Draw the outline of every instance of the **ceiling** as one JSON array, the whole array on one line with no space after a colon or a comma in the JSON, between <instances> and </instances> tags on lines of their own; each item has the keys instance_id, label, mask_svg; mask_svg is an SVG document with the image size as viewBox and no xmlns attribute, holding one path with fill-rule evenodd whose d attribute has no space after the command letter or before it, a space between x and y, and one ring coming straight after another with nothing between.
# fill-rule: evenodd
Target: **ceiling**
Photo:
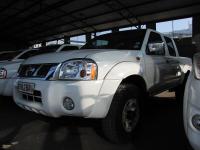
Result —
<instances>
[{"instance_id":1,"label":"ceiling","mask_svg":"<svg viewBox=\"0 0 200 150\"><path fill-rule=\"evenodd\" d=\"M200 13L200 0L30 0L32 1L24 0L2 0L0 3L0 38L10 38L25 41L30 41L34 43L42 41L46 41L58 38L62 38L64 36L71 36L100 31L117 27L122 27L132 25L142 24L150 22L161 21L186 17L189 17Z\"/></svg>"}]
</instances>

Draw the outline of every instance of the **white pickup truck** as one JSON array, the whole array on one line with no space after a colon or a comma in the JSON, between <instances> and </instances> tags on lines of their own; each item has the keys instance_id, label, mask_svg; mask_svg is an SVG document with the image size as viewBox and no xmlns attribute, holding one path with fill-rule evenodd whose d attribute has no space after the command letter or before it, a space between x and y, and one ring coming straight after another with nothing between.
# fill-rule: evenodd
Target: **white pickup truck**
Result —
<instances>
[{"instance_id":1,"label":"white pickup truck","mask_svg":"<svg viewBox=\"0 0 200 150\"><path fill-rule=\"evenodd\" d=\"M107 138L114 142L123 142L130 138L141 117L141 108L143 103L145 103L145 94L154 95L166 90L179 89L183 86L184 80L191 69L191 59L180 57L173 39L165 36L151 29L146 30L137 30L118 32L99 36L90 41L79 50L41 55L30 58L23 63L20 68L18 74L18 78L14 85L14 100L16 104L24 109L40 114L54 117L67 116L75 116L87 118L102 118L102 128Z\"/></svg>"}]
</instances>

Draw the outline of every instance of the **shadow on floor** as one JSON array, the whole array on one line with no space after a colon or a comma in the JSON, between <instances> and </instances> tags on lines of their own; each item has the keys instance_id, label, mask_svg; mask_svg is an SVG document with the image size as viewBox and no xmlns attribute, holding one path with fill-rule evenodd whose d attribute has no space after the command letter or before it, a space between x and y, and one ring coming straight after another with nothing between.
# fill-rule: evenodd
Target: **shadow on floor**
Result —
<instances>
[{"instance_id":1,"label":"shadow on floor","mask_svg":"<svg viewBox=\"0 0 200 150\"><path fill-rule=\"evenodd\" d=\"M8 145L15 140L15 137L19 134L22 127L26 124L35 120L35 119L32 114L27 113L23 113L20 109L15 106L12 99L8 97L0 97L0 135L0 150L2 147L2 145Z\"/></svg>"},{"instance_id":2,"label":"shadow on floor","mask_svg":"<svg viewBox=\"0 0 200 150\"><path fill-rule=\"evenodd\" d=\"M20 150L52 150L90 150L152 150L163 150L176 149L187 150L187 141L184 133L182 119L182 109L176 102L174 99L160 98L153 98L150 103L146 106L144 116L132 142L130 144L120 145L113 144L104 139L102 136L101 130L99 129L100 121L98 120L65 117L57 119L45 117L18 108L13 102L11 98L0 98L0 117L1 121L0 126L0 145L16 141L19 143L9 149Z\"/></svg>"}]
</instances>

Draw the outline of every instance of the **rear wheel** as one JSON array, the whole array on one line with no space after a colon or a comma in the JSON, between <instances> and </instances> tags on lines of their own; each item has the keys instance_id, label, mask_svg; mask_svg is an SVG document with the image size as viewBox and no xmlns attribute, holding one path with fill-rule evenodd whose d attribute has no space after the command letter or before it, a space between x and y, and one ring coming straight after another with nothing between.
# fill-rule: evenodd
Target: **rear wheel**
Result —
<instances>
[{"instance_id":1,"label":"rear wheel","mask_svg":"<svg viewBox=\"0 0 200 150\"><path fill-rule=\"evenodd\" d=\"M175 93L176 99L178 103L182 103L183 102L184 90L185 89L184 86L186 85L180 85L180 86L176 88Z\"/></svg>"},{"instance_id":2,"label":"rear wheel","mask_svg":"<svg viewBox=\"0 0 200 150\"><path fill-rule=\"evenodd\" d=\"M188 72L185 76L183 83L176 88L175 91L176 99L178 103L182 104L183 102L183 100L185 89L186 84L189 74Z\"/></svg>"},{"instance_id":3,"label":"rear wheel","mask_svg":"<svg viewBox=\"0 0 200 150\"><path fill-rule=\"evenodd\" d=\"M128 142L132 136L133 132L135 129L139 121L140 117L140 108L139 104L140 98L140 91L138 87L134 85L128 84L122 84L118 89L114 97L107 116L106 117L102 122L102 128L105 136L111 141L115 143L121 143Z\"/></svg>"}]
</instances>

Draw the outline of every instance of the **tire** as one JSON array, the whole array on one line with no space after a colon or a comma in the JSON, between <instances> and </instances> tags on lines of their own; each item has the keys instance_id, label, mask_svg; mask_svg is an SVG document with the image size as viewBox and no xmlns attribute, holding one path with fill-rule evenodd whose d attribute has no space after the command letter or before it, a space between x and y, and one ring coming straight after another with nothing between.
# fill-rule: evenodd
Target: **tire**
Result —
<instances>
[{"instance_id":1,"label":"tire","mask_svg":"<svg viewBox=\"0 0 200 150\"><path fill-rule=\"evenodd\" d=\"M189 74L190 73L186 74L182 84L178 86L175 90L175 94L177 102L182 105L183 103L184 94L185 90L186 83L189 75Z\"/></svg>"},{"instance_id":2,"label":"tire","mask_svg":"<svg viewBox=\"0 0 200 150\"><path fill-rule=\"evenodd\" d=\"M124 84L120 85L115 95L111 104L110 109L105 119L102 120L102 129L104 134L107 139L114 143L126 143L131 139L133 132L138 124L140 119L140 108L139 101L141 96L139 88L137 86L129 84Z\"/></svg>"},{"instance_id":3,"label":"tire","mask_svg":"<svg viewBox=\"0 0 200 150\"><path fill-rule=\"evenodd\" d=\"M183 99L184 93L185 85L181 84L180 86L176 88L175 92L176 100L179 104L182 104L183 103Z\"/></svg>"}]
</instances>

